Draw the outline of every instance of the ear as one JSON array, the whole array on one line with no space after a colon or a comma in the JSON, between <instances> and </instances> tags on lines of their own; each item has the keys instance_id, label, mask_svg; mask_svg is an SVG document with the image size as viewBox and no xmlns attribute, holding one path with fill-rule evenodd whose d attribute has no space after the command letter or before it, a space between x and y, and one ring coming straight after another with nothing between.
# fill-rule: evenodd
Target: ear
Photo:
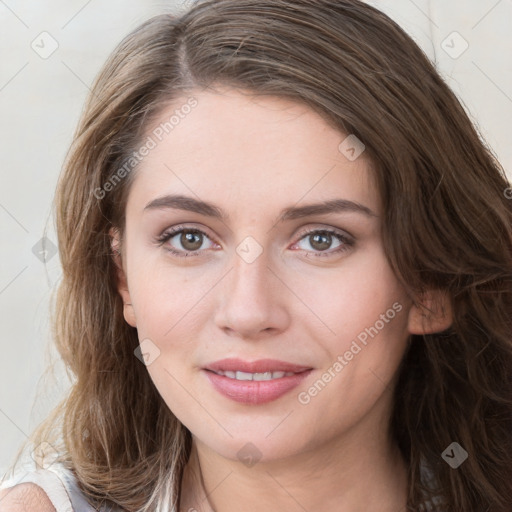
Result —
<instances>
[{"instance_id":1,"label":"ear","mask_svg":"<svg viewBox=\"0 0 512 512\"><path fill-rule=\"evenodd\" d=\"M120 236L118 228L113 227L108 231L111 239L112 255L116 268L116 275L117 289L123 301L124 306L123 313L126 322L132 327L136 327L136 320L129 290L125 271L123 267Z\"/></svg>"},{"instance_id":2,"label":"ear","mask_svg":"<svg viewBox=\"0 0 512 512\"><path fill-rule=\"evenodd\" d=\"M420 295L419 303L414 303L409 311L408 322L408 329L411 334L431 334L444 331L452 325L453 321L453 312L450 298L448 293L440 290L430 290Z\"/></svg>"}]
</instances>

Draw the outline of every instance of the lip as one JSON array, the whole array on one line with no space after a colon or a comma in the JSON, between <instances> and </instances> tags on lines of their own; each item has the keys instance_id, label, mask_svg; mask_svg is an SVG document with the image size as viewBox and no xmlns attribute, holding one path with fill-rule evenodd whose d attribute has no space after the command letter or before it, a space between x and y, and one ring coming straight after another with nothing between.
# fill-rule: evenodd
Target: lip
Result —
<instances>
[{"instance_id":1,"label":"lip","mask_svg":"<svg viewBox=\"0 0 512 512\"><path fill-rule=\"evenodd\" d=\"M314 369L282 361L268 359L264 359L252 362L248 362L238 359L224 359L208 365L202 370L216 391L226 397L239 403L250 405L256 405L270 402L279 398L299 385ZM215 371L239 371L251 373L259 373L279 371L288 372L294 372L294 375L287 376L267 381L243 381L216 374Z\"/></svg>"}]
</instances>

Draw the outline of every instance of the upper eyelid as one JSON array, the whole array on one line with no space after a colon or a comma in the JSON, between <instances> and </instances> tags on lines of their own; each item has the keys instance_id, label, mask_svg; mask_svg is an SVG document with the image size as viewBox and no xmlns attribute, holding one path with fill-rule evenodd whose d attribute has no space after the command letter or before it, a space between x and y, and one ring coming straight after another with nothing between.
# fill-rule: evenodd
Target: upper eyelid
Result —
<instances>
[{"instance_id":1,"label":"upper eyelid","mask_svg":"<svg viewBox=\"0 0 512 512\"><path fill-rule=\"evenodd\" d=\"M179 224L179 225L165 229L160 236L161 238L167 234L171 235L171 238L184 231L195 231L207 236L210 239L216 243L218 243L215 238L208 233L205 229L193 226L186 226Z\"/></svg>"},{"instance_id":2,"label":"upper eyelid","mask_svg":"<svg viewBox=\"0 0 512 512\"><path fill-rule=\"evenodd\" d=\"M306 235L310 234L311 232L315 232L319 231L320 232L325 231L340 235L348 238L355 239L355 237L347 231L340 228L333 227L333 226L327 227L317 227L307 228L299 233L301 238Z\"/></svg>"}]
</instances>

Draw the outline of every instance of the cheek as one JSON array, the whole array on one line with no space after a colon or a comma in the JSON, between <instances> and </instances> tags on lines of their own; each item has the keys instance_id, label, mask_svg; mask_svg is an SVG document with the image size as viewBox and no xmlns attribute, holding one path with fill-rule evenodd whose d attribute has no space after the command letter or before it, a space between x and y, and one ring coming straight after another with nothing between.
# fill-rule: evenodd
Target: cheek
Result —
<instances>
[{"instance_id":1,"label":"cheek","mask_svg":"<svg viewBox=\"0 0 512 512\"><path fill-rule=\"evenodd\" d=\"M355 253L341 263L338 268L326 269L322 272L306 273L297 280L296 292L330 330L336 337L337 342L342 345L351 340L364 329L374 325L389 310L387 317L392 317L393 321L386 323L386 331L401 331L404 327L403 319L406 308L404 290L396 278L379 246L376 244L366 250ZM395 315L397 309L401 309L403 313ZM395 317L401 321L394 322Z\"/></svg>"},{"instance_id":2,"label":"cheek","mask_svg":"<svg viewBox=\"0 0 512 512\"><path fill-rule=\"evenodd\" d=\"M373 251L362 252L356 257L348 259L334 274L326 275L313 283L303 280L301 286L318 316L331 332L322 327L318 330L318 321L306 322L305 327L311 340L316 340L317 347L324 353L319 379L326 383L326 391L318 392L315 388L322 389L324 384L314 384L310 395L308 389L303 390L305 394L303 403L314 400L319 410L343 404L347 407L353 421L374 405L395 375L404 353L408 336L407 325L408 302L404 289L397 280L380 248L376 247ZM322 394L317 400L315 393ZM342 423L348 420L340 417Z\"/></svg>"},{"instance_id":3,"label":"cheek","mask_svg":"<svg viewBox=\"0 0 512 512\"><path fill-rule=\"evenodd\" d=\"M176 266L172 267L163 254L163 249L151 249L145 252L140 251L132 253L129 281L130 294L136 317L139 336L153 337L164 342L172 338L176 331L184 329L184 325L200 315L205 301L200 300L213 286L218 277L209 274L200 266L180 268Z\"/></svg>"},{"instance_id":4,"label":"cheek","mask_svg":"<svg viewBox=\"0 0 512 512\"><path fill-rule=\"evenodd\" d=\"M316 341L318 347L325 355L315 380L299 391L298 400L304 411L313 418L314 430L320 432L328 430L332 435L358 421L384 399L389 397L385 390L391 391L391 384L403 357L408 336L407 325L408 302L405 293L384 259L376 256L367 262L360 261L351 268L347 267L340 271L336 280L325 280L322 293L310 293L311 303L316 305L322 320L335 333L326 335L323 329L321 335L314 329L309 329L309 338ZM333 422L324 422L328 416Z\"/></svg>"}]
</instances>

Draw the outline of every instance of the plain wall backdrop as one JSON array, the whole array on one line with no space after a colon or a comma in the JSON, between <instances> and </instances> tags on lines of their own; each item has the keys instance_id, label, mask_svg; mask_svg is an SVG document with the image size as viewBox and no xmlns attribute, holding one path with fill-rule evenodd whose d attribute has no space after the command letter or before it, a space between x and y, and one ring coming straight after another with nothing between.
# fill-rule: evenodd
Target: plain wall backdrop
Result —
<instances>
[{"instance_id":1,"label":"plain wall backdrop","mask_svg":"<svg viewBox=\"0 0 512 512\"><path fill-rule=\"evenodd\" d=\"M48 0L42 1L0 0L0 40L2 52L0 69L1 149L0 225L2 249L0 272L0 305L2 330L0 368L0 474L4 473L21 443L65 393L70 383L61 365L56 365L57 379L46 386L42 377L51 353L48 310L50 294L58 283L61 274L51 211L51 203L61 166L89 88L108 55L122 38L148 17L184 7L179 1L133 0ZM512 178L512 146L510 140L512 113L512 0L372 0L372 4L386 12L407 30L435 63L449 84L463 102L475 124ZM47 227L46 264L39 244Z\"/></svg>"}]
</instances>

